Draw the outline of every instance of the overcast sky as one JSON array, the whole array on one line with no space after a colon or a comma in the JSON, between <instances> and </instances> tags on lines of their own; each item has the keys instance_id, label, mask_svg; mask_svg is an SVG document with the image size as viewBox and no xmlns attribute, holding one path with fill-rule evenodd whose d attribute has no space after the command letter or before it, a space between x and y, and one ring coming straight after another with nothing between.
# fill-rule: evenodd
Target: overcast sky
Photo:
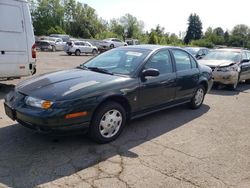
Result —
<instances>
[{"instance_id":1,"label":"overcast sky","mask_svg":"<svg viewBox=\"0 0 250 188\"><path fill-rule=\"evenodd\" d=\"M173 32L178 35L180 31L186 31L187 27L187 21L188 17L191 13L195 13L199 15L201 20L203 24L203 32L210 26L214 28L221 26L225 30L229 29L230 30L237 24L245 24L250 26L250 0L211 0L207 1L197 0L128 0L78 0L83 3L86 3L92 7L97 11L98 16L106 20L109 20L113 18L119 18L127 13L131 14L144 22L145 26L145 30L150 30L151 28L155 28L157 24L159 24L164 27L166 32Z\"/></svg>"}]
</instances>

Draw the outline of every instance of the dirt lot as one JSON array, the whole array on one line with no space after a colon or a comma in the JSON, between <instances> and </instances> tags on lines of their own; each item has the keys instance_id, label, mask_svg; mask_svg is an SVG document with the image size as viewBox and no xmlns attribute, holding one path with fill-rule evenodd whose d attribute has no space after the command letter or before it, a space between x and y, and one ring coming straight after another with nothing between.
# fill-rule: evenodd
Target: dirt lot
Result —
<instances>
[{"instance_id":1,"label":"dirt lot","mask_svg":"<svg viewBox=\"0 0 250 188\"><path fill-rule=\"evenodd\" d=\"M250 187L250 85L240 84L239 89L233 92L225 89L213 90L207 95L203 107L198 110L189 110L186 106L182 106L167 110L133 121L128 125L119 139L108 145L97 145L84 136L80 135L76 136L58 137L37 134L28 130L7 118L3 110L3 97L20 80L0 82L0 187L81 187L85 188L92 187L151 187L234 187L245 188ZM74 67L92 56L68 57L62 52L53 53L38 53L38 74L63 69Z\"/></svg>"}]
</instances>

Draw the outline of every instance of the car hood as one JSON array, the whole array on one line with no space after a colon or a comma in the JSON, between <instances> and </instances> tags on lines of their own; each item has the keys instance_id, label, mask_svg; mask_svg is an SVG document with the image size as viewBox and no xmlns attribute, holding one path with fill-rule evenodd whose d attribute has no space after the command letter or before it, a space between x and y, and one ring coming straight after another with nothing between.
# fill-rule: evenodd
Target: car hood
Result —
<instances>
[{"instance_id":1,"label":"car hood","mask_svg":"<svg viewBox=\"0 0 250 188\"><path fill-rule=\"evenodd\" d=\"M46 100L58 101L69 100L80 98L89 95L94 95L114 87L119 86L124 82L132 78L118 76L95 72L94 71L77 69L68 70L55 72L34 77L28 80L26 80L18 84L16 90L26 95Z\"/></svg>"},{"instance_id":2,"label":"car hood","mask_svg":"<svg viewBox=\"0 0 250 188\"><path fill-rule=\"evenodd\" d=\"M233 61L225 60L205 60L203 59L198 61L200 62L198 63L206 65L210 67L220 67L229 66L235 63Z\"/></svg>"}]
</instances>

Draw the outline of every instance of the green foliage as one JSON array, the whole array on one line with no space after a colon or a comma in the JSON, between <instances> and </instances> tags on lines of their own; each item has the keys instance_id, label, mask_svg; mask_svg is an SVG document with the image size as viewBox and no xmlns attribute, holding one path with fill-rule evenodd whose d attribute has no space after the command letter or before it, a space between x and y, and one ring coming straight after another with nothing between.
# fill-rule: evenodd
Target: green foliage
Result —
<instances>
[{"instance_id":1,"label":"green foliage","mask_svg":"<svg viewBox=\"0 0 250 188\"><path fill-rule=\"evenodd\" d=\"M156 32L154 31L152 31L149 36L149 40L148 43L151 44L158 44L158 37Z\"/></svg>"},{"instance_id":2,"label":"green foliage","mask_svg":"<svg viewBox=\"0 0 250 188\"><path fill-rule=\"evenodd\" d=\"M52 27L48 30L47 34L48 32L48 35L53 34L66 34L64 30L59 26L54 26L56 27Z\"/></svg>"},{"instance_id":3,"label":"green foliage","mask_svg":"<svg viewBox=\"0 0 250 188\"><path fill-rule=\"evenodd\" d=\"M205 47L209 48L213 48L214 46L214 44L210 41L206 39L198 39L200 40L195 40L191 41L190 45L193 46Z\"/></svg>"},{"instance_id":4,"label":"green foliage","mask_svg":"<svg viewBox=\"0 0 250 188\"><path fill-rule=\"evenodd\" d=\"M192 40L196 40L201 39L202 35L202 23L198 15L196 14L191 14L188 19L188 26L187 33L184 39L184 43L187 44Z\"/></svg>"}]
</instances>

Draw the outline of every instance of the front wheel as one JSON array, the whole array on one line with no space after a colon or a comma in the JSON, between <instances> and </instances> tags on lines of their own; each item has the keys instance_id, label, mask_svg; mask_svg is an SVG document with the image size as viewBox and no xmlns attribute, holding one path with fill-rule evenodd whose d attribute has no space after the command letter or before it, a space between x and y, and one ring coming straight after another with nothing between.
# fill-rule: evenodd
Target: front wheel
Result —
<instances>
[{"instance_id":1,"label":"front wheel","mask_svg":"<svg viewBox=\"0 0 250 188\"><path fill-rule=\"evenodd\" d=\"M204 100L205 94L205 89L203 85L199 85L193 97L190 102L190 108L194 109L198 109L202 104Z\"/></svg>"},{"instance_id":2,"label":"front wheel","mask_svg":"<svg viewBox=\"0 0 250 188\"><path fill-rule=\"evenodd\" d=\"M52 46L52 52L56 52L56 47L54 46Z\"/></svg>"},{"instance_id":3,"label":"front wheel","mask_svg":"<svg viewBox=\"0 0 250 188\"><path fill-rule=\"evenodd\" d=\"M121 133L125 125L126 121L126 114L125 110L119 103L113 102L109 102L105 103L98 109L93 118L90 126L89 133L90 137L95 141L102 144L110 142L116 139Z\"/></svg>"},{"instance_id":4,"label":"front wheel","mask_svg":"<svg viewBox=\"0 0 250 188\"><path fill-rule=\"evenodd\" d=\"M246 80L245 81L246 84L250 84L250 79Z\"/></svg>"},{"instance_id":5,"label":"front wheel","mask_svg":"<svg viewBox=\"0 0 250 188\"><path fill-rule=\"evenodd\" d=\"M67 52L67 53L69 56L73 54L71 52Z\"/></svg>"}]
</instances>

